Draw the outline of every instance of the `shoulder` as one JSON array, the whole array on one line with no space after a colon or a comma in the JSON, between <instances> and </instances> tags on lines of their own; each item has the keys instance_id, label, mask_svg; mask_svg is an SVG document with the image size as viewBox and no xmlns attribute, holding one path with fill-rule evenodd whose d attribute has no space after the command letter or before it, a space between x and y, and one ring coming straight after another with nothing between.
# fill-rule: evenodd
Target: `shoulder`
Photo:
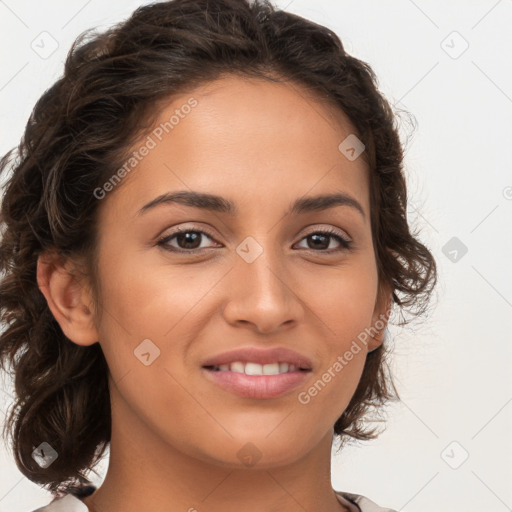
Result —
<instances>
[{"instance_id":1,"label":"shoulder","mask_svg":"<svg viewBox=\"0 0 512 512\"><path fill-rule=\"evenodd\" d=\"M64 496L56 497L47 505L32 511L33 512L89 512L88 507L78 498L81 497L90 495L96 488L93 486L86 486L81 488L71 490L66 494Z\"/></svg>"},{"instance_id":2,"label":"shoulder","mask_svg":"<svg viewBox=\"0 0 512 512\"><path fill-rule=\"evenodd\" d=\"M341 491L335 491L336 494L344 504L353 505L353 512L396 512L395 510L386 507L382 507L378 505L367 497L357 494Z\"/></svg>"},{"instance_id":3,"label":"shoulder","mask_svg":"<svg viewBox=\"0 0 512 512\"><path fill-rule=\"evenodd\" d=\"M89 512L87 506L79 499L71 494L69 494L63 497L53 499L48 505L44 506L31 512Z\"/></svg>"}]
</instances>

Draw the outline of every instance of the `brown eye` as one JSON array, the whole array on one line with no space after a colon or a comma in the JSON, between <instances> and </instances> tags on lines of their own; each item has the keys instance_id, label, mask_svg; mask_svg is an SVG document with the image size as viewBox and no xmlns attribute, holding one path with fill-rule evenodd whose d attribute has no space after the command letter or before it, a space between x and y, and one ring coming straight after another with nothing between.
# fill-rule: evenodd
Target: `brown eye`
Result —
<instances>
[{"instance_id":1,"label":"brown eye","mask_svg":"<svg viewBox=\"0 0 512 512\"><path fill-rule=\"evenodd\" d=\"M201 247L201 243L205 237L209 239L213 238L205 231L193 229L178 229L172 233L158 240L157 245L162 246L167 250L178 252L187 252L192 253L196 251L200 251L209 247ZM169 244L174 238L177 246Z\"/></svg>"},{"instance_id":2,"label":"brown eye","mask_svg":"<svg viewBox=\"0 0 512 512\"><path fill-rule=\"evenodd\" d=\"M335 230L325 230L323 231L316 231L305 236L302 240L308 240L308 245L307 249L311 250L314 252L337 252L341 250L349 250L353 241L344 238ZM335 239L341 246L341 248L336 248L329 250L330 240Z\"/></svg>"},{"instance_id":3,"label":"brown eye","mask_svg":"<svg viewBox=\"0 0 512 512\"><path fill-rule=\"evenodd\" d=\"M200 229L186 229L180 228L158 240L157 245L162 247L166 250L173 252L193 254L214 247L201 247L201 244L205 237L211 240L214 240L212 235ZM350 249L352 241L343 237L337 230L331 230L327 230L315 231L305 236L302 240L307 240L307 245L306 250L319 253L333 253ZM336 240L341 247L328 249L333 239Z\"/></svg>"}]
</instances>

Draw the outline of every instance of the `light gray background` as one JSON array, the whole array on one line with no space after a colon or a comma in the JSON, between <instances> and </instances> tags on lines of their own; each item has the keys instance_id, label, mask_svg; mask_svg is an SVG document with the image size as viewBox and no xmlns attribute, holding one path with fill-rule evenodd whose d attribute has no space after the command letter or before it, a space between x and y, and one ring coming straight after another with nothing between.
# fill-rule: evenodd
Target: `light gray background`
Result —
<instances>
[{"instance_id":1,"label":"light gray background","mask_svg":"<svg viewBox=\"0 0 512 512\"><path fill-rule=\"evenodd\" d=\"M406 512L503 511L512 509L512 383L510 376L512 348L512 277L509 269L512 261L512 115L512 0L468 1L385 0L361 1L277 0L276 5L332 28L341 38L348 52L370 64L379 78L380 88L395 107L412 112L418 124L412 136L404 117L403 139L409 138L406 155L410 222L438 259L440 276L436 307L426 319L403 330L391 327L390 334L395 335L393 369L402 401L387 408L387 429L377 441L348 447L333 459L333 488L366 495L379 504ZM143 2L133 0L15 1L0 1L0 46L2 53L0 70L1 154L17 144L34 103L46 88L60 76L67 51L78 34L91 26L102 29L125 18ZM8 451L3 447L0 453L0 512L25 512L49 502L50 495L20 475ZM0 396L2 417L10 401L8 382ZM50 52L53 44L59 44L55 52L43 59L31 46ZM469 250L462 256L460 244Z\"/></svg>"}]
</instances>

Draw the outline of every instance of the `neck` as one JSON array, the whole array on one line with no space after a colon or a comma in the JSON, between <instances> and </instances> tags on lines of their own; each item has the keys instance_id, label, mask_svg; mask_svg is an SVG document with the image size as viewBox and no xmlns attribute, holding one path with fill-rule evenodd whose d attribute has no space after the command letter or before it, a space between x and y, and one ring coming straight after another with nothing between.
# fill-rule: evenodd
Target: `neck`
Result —
<instances>
[{"instance_id":1,"label":"neck","mask_svg":"<svg viewBox=\"0 0 512 512\"><path fill-rule=\"evenodd\" d=\"M165 510L169 512L197 511L224 512L231 510L243 510L247 512L303 512L307 510L321 510L327 512L340 512L349 510L337 499L331 484L331 453L332 431L328 432L314 448L303 457L292 464L259 468L257 463L251 467L240 468L207 461L179 451L176 447L166 443L134 413L127 419L126 413L119 415L124 421L115 421L118 416L113 406L109 467L103 484L92 495L82 499L91 512L127 512L143 510L149 512Z\"/></svg>"}]
</instances>

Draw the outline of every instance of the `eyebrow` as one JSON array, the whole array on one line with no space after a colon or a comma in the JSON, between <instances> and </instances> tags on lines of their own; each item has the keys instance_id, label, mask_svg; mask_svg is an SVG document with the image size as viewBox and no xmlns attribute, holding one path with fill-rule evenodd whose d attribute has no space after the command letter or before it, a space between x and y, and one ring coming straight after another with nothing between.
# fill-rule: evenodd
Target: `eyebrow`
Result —
<instances>
[{"instance_id":1,"label":"eyebrow","mask_svg":"<svg viewBox=\"0 0 512 512\"><path fill-rule=\"evenodd\" d=\"M176 203L191 207L232 215L236 215L239 211L235 203L223 197L206 193L202 193L194 191L175 191L177 192L167 193L158 196L146 204L138 211L138 215L145 214L150 210L160 205ZM365 220L366 217L364 210L360 203L353 197L345 193L336 193L334 194L322 195L299 198L292 203L285 215L294 214L301 214L316 211L320 211L339 206L346 206L357 210Z\"/></svg>"}]
</instances>

